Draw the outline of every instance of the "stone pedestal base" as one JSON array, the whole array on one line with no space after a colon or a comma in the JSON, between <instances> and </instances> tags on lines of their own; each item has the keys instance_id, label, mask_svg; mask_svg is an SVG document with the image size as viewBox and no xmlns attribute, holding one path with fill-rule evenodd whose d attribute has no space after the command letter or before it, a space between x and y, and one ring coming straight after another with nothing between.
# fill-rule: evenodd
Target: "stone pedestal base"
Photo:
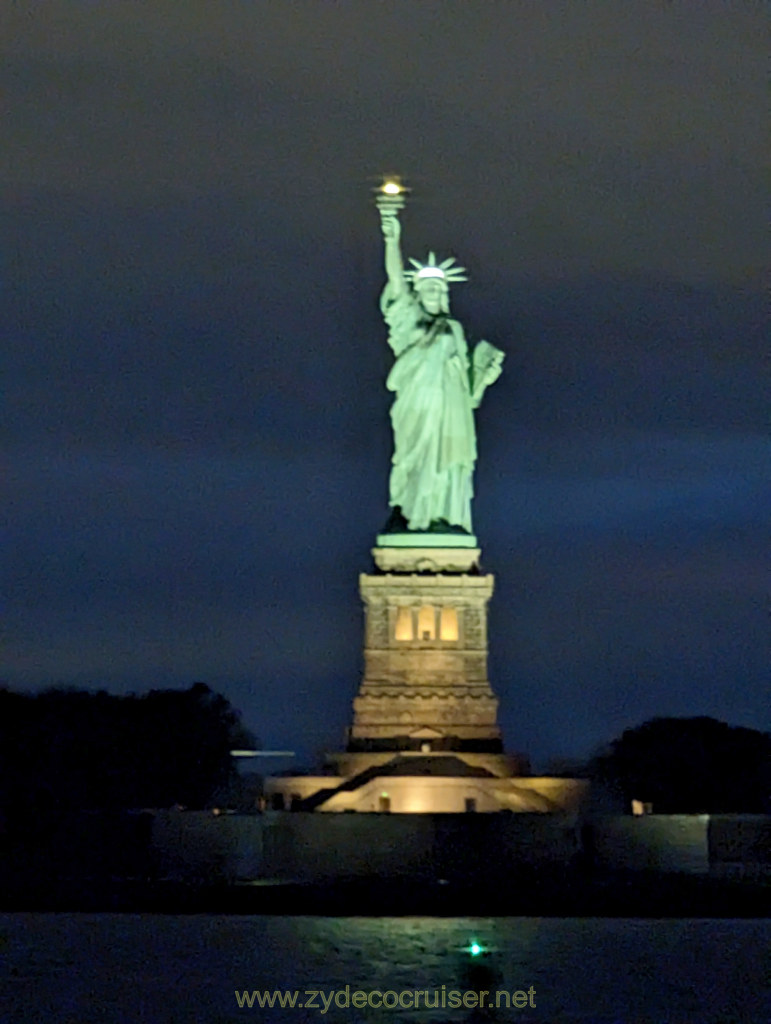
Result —
<instances>
[{"instance_id":1,"label":"stone pedestal base","mask_svg":"<svg viewBox=\"0 0 771 1024\"><path fill-rule=\"evenodd\" d=\"M421 771L430 771L431 762L438 764L447 761L451 758L474 769L482 769L497 778L507 778L526 774L529 769L527 759L522 755L466 751L444 751L354 752L346 751L325 754L324 763L335 776L350 778L376 769L393 762L396 756L405 769L409 769L410 763L420 765Z\"/></svg>"},{"instance_id":2,"label":"stone pedestal base","mask_svg":"<svg viewBox=\"0 0 771 1024\"><path fill-rule=\"evenodd\" d=\"M480 573L477 539L468 535L390 534L379 537L373 554L377 571L360 577L360 591L365 607L364 677L354 703L347 751L328 755L323 775L268 778L264 787L270 808L338 812L452 813L504 811L574 814L587 788L581 780L529 777L525 757L504 754L497 719L498 701L487 678L487 605L493 591L493 575Z\"/></svg>"},{"instance_id":3,"label":"stone pedestal base","mask_svg":"<svg viewBox=\"0 0 771 1024\"><path fill-rule=\"evenodd\" d=\"M326 760L338 769L338 774L330 775L268 778L265 782L266 798L270 809L326 812L457 813L472 812L489 813L500 812L577 814L589 787L584 780L525 776L509 772L518 767L515 759L491 755L392 755L380 761L380 755L332 754Z\"/></svg>"},{"instance_id":4,"label":"stone pedestal base","mask_svg":"<svg viewBox=\"0 0 771 1024\"><path fill-rule=\"evenodd\" d=\"M479 549L471 546L434 546L423 544L431 535L425 534L411 547L397 545L374 548L373 555L379 572L360 576L360 591L365 607L364 679L354 702L354 716L348 743L349 751L372 752L403 750L501 751L501 737L497 722L498 703L487 677L487 604L493 590L493 576L479 572Z\"/></svg>"}]
</instances>

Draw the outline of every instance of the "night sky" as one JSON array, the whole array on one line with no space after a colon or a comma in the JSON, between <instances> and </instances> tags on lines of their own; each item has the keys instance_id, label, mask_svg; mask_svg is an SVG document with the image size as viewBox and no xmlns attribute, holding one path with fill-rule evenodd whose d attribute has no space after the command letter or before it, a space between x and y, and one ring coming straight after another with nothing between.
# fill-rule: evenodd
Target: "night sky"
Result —
<instances>
[{"instance_id":1,"label":"night sky","mask_svg":"<svg viewBox=\"0 0 771 1024\"><path fill-rule=\"evenodd\" d=\"M360 676L362 623L357 580L386 516L391 437L384 381L391 361L376 302L384 280L381 236L369 192L384 171L401 172L414 192L404 218L404 255L455 254L471 278L451 291L452 309L473 339L484 337L508 353L503 372L478 413L479 450L473 512L485 569L497 575L490 615L490 671L508 747L529 751L538 767L557 757L577 757L653 715L705 715L769 730L771 643L771 369L764 315L768 252L763 213L765 141L764 9L762 4L436 2L54 2L4 5L1 17L3 253L0 301L6 359L3 679L16 689L65 684L121 692L204 681L228 697L266 746L297 749L303 762L341 743Z\"/></svg>"}]
</instances>

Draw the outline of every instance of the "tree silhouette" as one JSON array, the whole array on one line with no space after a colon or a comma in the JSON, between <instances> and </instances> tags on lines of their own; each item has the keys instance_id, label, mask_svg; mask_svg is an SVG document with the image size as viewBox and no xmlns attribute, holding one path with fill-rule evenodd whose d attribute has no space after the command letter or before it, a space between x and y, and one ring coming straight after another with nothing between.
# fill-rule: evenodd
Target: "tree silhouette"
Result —
<instances>
[{"instance_id":1,"label":"tree silhouette","mask_svg":"<svg viewBox=\"0 0 771 1024\"><path fill-rule=\"evenodd\" d=\"M204 807L214 791L227 785L234 773L230 749L254 745L254 739L241 725L239 716L226 699L201 682L185 690L153 690L142 696L115 696L100 692L54 689L35 695L23 695L0 688L0 809L27 817L36 812L49 815L72 810L165 807L180 804L191 807Z\"/></svg>"},{"instance_id":2,"label":"tree silhouette","mask_svg":"<svg viewBox=\"0 0 771 1024\"><path fill-rule=\"evenodd\" d=\"M656 813L769 813L771 809L771 735L744 727L735 727L708 717L689 718L655 718L626 731L592 762L590 769L591 776L622 795L628 808L632 799L651 802Z\"/></svg>"}]
</instances>

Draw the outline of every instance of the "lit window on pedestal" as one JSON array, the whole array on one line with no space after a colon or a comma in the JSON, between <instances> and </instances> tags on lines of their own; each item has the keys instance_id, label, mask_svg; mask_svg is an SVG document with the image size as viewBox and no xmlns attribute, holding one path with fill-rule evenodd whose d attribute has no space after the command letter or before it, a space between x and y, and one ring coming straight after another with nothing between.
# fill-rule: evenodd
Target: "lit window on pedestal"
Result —
<instances>
[{"instance_id":1,"label":"lit window on pedestal","mask_svg":"<svg viewBox=\"0 0 771 1024\"><path fill-rule=\"evenodd\" d=\"M458 617L456 609L451 607L444 607L441 609L440 622L440 639L443 641L457 641L459 633L458 626Z\"/></svg>"},{"instance_id":2,"label":"lit window on pedestal","mask_svg":"<svg viewBox=\"0 0 771 1024\"><path fill-rule=\"evenodd\" d=\"M418 616L418 638L421 640L434 640L436 633L436 616L434 606L423 606L419 609Z\"/></svg>"},{"instance_id":3,"label":"lit window on pedestal","mask_svg":"<svg viewBox=\"0 0 771 1024\"><path fill-rule=\"evenodd\" d=\"M408 607L399 607L397 614L395 632L395 639L398 641L412 641L414 637L413 630L413 624L412 609Z\"/></svg>"}]
</instances>

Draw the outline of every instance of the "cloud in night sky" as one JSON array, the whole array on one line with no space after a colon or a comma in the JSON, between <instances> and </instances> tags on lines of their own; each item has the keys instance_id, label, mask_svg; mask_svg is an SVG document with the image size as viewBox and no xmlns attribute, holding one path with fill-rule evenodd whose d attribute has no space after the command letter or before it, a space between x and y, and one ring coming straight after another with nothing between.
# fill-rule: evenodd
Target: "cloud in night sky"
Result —
<instances>
[{"instance_id":1,"label":"cloud in night sky","mask_svg":"<svg viewBox=\"0 0 771 1024\"><path fill-rule=\"evenodd\" d=\"M451 302L472 337L486 337L508 351L505 372L480 409L475 527L497 588L491 607L491 674L507 739L537 758L578 753L653 714L708 714L768 730L771 465L763 171L765 98L760 7L722 5L311 3L206 5L47 2L0 14L0 74L8 117L1 170L5 243L0 309L8 329L5 458L11 500L4 559L5 680L28 689L56 682L130 689L203 680L224 691L267 744L311 751L340 740L360 674L362 618L355 587L385 513L389 449L386 336L376 306L383 278L378 227L367 194L381 170L400 170L415 188L404 227L406 253L454 252L472 272Z\"/></svg>"}]
</instances>

